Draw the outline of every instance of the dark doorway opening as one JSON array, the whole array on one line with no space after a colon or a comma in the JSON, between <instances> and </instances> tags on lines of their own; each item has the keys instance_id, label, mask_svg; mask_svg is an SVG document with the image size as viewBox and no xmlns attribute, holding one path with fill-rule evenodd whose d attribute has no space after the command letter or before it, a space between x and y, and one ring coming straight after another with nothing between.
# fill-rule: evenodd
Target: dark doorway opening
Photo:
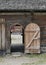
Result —
<instances>
[{"instance_id":1,"label":"dark doorway opening","mask_svg":"<svg viewBox=\"0 0 46 65\"><path fill-rule=\"evenodd\" d=\"M24 52L24 32L23 28L20 24L16 24L12 26L11 29L11 52Z\"/></svg>"}]
</instances>

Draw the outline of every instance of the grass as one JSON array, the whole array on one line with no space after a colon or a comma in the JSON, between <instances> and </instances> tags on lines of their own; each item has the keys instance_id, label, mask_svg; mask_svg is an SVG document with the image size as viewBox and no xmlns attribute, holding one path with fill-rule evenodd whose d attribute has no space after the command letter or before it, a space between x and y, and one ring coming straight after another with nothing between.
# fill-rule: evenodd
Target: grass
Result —
<instances>
[{"instance_id":1,"label":"grass","mask_svg":"<svg viewBox=\"0 0 46 65\"><path fill-rule=\"evenodd\" d=\"M46 58L46 53L42 54L27 54L26 57L33 58Z\"/></svg>"},{"instance_id":2,"label":"grass","mask_svg":"<svg viewBox=\"0 0 46 65\"><path fill-rule=\"evenodd\" d=\"M34 59L38 60L38 61L30 63L24 63L21 65L40 65L44 64L42 65L46 64L46 54L29 54L25 56L28 57L31 59L33 58Z\"/></svg>"},{"instance_id":3,"label":"grass","mask_svg":"<svg viewBox=\"0 0 46 65\"><path fill-rule=\"evenodd\" d=\"M4 61L3 60L3 56L0 56L0 62Z\"/></svg>"},{"instance_id":4,"label":"grass","mask_svg":"<svg viewBox=\"0 0 46 65\"><path fill-rule=\"evenodd\" d=\"M31 61L33 61L33 62L30 63L22 63L22 65L44 65L45 64L46 65L46 53L45 54L28 54L24 56L28 57ZM4 58L4 56L0 56L0 62L4 62L4 59L3 58ZM33 60L35 60L35 62ZM33 60L32 60L33 59Z\"/></svg>"}]
</instances>

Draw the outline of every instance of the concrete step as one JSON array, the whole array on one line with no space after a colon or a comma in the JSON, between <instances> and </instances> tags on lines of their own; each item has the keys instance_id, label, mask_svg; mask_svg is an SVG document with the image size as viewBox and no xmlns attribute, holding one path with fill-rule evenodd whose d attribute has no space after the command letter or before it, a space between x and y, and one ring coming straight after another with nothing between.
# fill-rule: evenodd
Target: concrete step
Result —
<instances>
[{"instance_id":1,"label":"concrete step","mask_svg":"<svg viewBox=\"0 0 46 65\"><path fill-rule=\"evenodd\" d=\"M17 57L19 57L23 55L23 53L19 52L16 52L12 53L12 56Z\"/></svg>"}]
</instances>

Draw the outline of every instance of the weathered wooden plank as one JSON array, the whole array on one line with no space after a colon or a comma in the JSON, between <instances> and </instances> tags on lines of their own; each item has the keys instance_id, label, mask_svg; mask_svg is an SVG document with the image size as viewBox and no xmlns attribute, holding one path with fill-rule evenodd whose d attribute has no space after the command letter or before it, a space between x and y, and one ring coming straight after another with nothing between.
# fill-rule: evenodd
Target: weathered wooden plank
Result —
<instances>
[{"instance_id":1,"label":"weathered wooden plank","mask_svg":"<svg viewBox=\"0 0 46 65\"><path fill-rule=\"evenodd\" d=\"M0 51L2 47L2 30L1 32L2 26L0 24Z\"/></svg>"},{"instance_id":2,"label":"weathered wooden plank","mask_svg":"<svg viewBox=\"0 0 46 65\"><path fill-rule=\"evenodd\" d=\"M5 19L4 18L0 18L0 23L4 23L5 21Z\"/></svg>"},{"instance_id":3,"label":"weathered wooden plank","mask_svg":"<svg viewBox=\"0 0 46 65\"><path fill-rule=\"evenodd\" d=\"M5 50L5 26L6 25L2 24L2 49Z\"/></svg>"},{"instance_id":4,"label":"weathered wooden plank","mask_svg":"<svg viewBox=\"0 0 46 65\"><path fill-rule=\"evenodd\" d=\"M18 16L23 15L31 15L29 12L25 13L24 11L23 13L19 12L13 13L14 12L10 13L6 12L8 13L0 13L0 15L20 15Z\"/></svg>"},{"instance_id":5,"label":"weathered wooden plank","mask_svg":"<svg viewBox=\"0 0 46 65\"><path fill-rule=\"evenodd\" d=\"M38 33L40 31L36 31L36 32L32 38L31 40L26 47L27 48L30 46L35 37Z\"/></svg>"}]
</instances>

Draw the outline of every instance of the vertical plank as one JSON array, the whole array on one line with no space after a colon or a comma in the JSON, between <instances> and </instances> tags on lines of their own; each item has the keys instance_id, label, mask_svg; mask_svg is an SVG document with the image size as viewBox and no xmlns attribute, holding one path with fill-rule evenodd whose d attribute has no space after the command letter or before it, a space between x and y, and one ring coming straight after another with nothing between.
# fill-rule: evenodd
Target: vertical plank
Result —
<instances>
[{"instance_id":1,"label":"vertical plank","mask_svg":"<svg viewBox=\"0 0 46 65\"><path fill-rule=\"evenodd\" d=\"M5 45L6 53L10 53L10 28L9 23L6 23L5 28L5 38L6 36L5 41Z\"/></svg>"},{"instance_id":2,"label":"vertical plank","mask_svg":"<svg viewBox=\"0 0 46 65\"><path fill-rule=\"evenodd\" d=\"M1 27L1 23L0 26L0 51L2 47L2 43L1 45L2 41L1 36L2 36Z\"/></svg>"},{"instance_id":3,"label":"vertical plank","mask_svg":"<svg viewBox=\"0 0 46 65\"><path fill-rule=\"evenodd\" d=\"M5 47L5 26L6 25L2 24L2 48L4 51Z\"/></svg>"}]
</instances>

